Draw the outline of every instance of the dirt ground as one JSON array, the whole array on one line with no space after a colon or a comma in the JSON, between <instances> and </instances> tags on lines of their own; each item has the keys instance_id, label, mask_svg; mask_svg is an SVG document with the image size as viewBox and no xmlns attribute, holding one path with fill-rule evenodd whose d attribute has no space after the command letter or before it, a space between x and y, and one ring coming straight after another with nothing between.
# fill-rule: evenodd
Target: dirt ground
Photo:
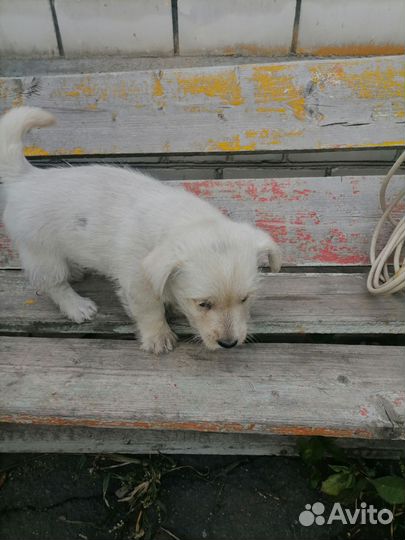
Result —
<instances>
[{"instance_id":1,"label":"dirt ground","mask_svg":"<svg viewBox=\"0 0 405 540\"><path fill-rule=\"evenodd\" d=\"M300 459L276 457L256 457L174 456L167 461L160 457L150 459L141 457L142 464L124 464L92 456L60 455L20 455L0 454L0 540L87 540L122 540L138 538L162 540L273 540L311 539L338 540L349 539L364 540L403 539L403 532L392 535L391 526L369 525L312 525L305 528L297 519L307 503L324 502L327 511L333 504L332 500L309 487L307 470ZM119 502L117 496L123 498L130 493L123 483L135 480L140 469L149 472L149 487L157 486L157 491L150 490L143 499L144 509L140 506L131 514L128 501ZM140 484L138 479L131 488Z\"/></svg>"}]
</instances>

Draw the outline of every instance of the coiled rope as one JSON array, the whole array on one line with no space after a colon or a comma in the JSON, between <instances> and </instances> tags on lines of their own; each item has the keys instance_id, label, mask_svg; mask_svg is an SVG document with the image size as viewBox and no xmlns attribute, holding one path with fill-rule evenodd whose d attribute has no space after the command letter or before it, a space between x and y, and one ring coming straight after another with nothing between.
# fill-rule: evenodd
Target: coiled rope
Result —
<instances>
[{"instance_id":1,"label":"coiled rope","mask_svg":"<svg viewBox=\"0 0 405 540\"><path fill-rule=\"evenodd\" d=\"M405 150L396 161L386 176L380 190L380 205L383 213L377 225L373 234L370 249L370 254L371 268L368 276L367 285L368 291L373 294L391 294L405 289L405 253L401 259L401 255L405 242L405 216L398 220L393 217L392 212L398 203L405 195L405 188L396 195L392 202L388 204L386 198L386 194L387 188L391 179L405 159ZM377 255L376 250L377 243L382 229L386 221L389 221L394 227L392 234L385 245Z\"/></svg>"}]
</instances>

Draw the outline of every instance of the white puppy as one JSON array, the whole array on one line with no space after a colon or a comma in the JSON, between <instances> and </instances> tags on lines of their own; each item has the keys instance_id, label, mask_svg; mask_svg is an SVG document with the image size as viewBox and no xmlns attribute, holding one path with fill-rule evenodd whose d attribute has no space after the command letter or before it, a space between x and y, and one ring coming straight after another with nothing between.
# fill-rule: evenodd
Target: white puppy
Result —
<instances>
[{"instance_id":1,"label":"white puppy","mask_svg":"<svg viewBox=\"0 0 405 540\"><path fill-rule=\"evenodd\" d=\"M209 349L228 348L243 343L247 334L247 323L251 299L257 287L257 265L261 255L267 255L272 271L280 270L280 253L278 247L268 234L247 224L233 222L212 206L190 193L170 187L140 173L114 167L97 166L39 169L32 167L23 156L22 136L31 128L51 125L55 121L52 115L38 108L22 107L10 110L0 121L0 174L4 184L6 199L4 223L19 252L23 266L33 286L47 293L67 317L78 323L91 319L98 310L94 302L77 294L68 283L85 268L92 269L112 279L117 283L119 296L128 314L136 321L143 349L159 353L172 349L176 339L165 318L165 306L172 305L186 316L191 326Z\"/></svg>"}]
</instances>

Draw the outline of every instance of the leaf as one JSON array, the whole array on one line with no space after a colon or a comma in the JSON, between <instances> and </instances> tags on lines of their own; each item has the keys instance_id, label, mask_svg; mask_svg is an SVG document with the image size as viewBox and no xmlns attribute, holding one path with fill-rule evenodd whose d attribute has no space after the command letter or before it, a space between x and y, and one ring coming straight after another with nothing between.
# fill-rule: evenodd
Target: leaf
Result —
<instances>
[{"instance_id":1,"label":"leaf","mask_svg":"<svg viewBox=\"0 0 405 540\"><path fill-rule=\"evenodd\" d=\"M323 460L326 451L325 442L320 438L313 437L309 439L305 440L299 442L299 449L300 455L304 462L308 464L312 464L317 463Z\"/></svg>"},{"instance_id":2,"label":"leaf","mask_svg":"<svg viewBox=\"0 0 405 540\"><path fill-rule=\"evenodd\" d=\"M329 476L323 483L322 481L321 491L327 494L335 497L345 490L352 488L354 484L354 475L350 472L340 472Z\"/></svg>"},{"instance_id":3,"label":"leaf","mask_svg":"<svg viewBox=\"0 0 405 540\"><path fill-rule=\"evenodd\" d=\"M370 479L380 497L385 501L391 504L405 504L405 479L397 476L387 476L374 479Z\"/></svg>"},{"instance_id":4,"label":"leaf","mask_svg":"<svg viewBox=\"0 0 405 540\"><path fill-rule=\"evenodd\" d=\"M343 465L329 465L331 469L335 472L349 472L350 470L351 469L347 466Z\"/></svg>"}]
</instances>

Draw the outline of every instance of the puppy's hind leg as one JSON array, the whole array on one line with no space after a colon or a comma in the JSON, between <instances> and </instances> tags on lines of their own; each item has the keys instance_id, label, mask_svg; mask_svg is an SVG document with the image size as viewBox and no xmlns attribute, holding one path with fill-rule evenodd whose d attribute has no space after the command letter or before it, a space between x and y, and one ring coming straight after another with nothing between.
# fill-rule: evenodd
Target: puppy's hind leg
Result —
<instances>
[{"instance_id":1,"label":"puppy's hind leg","mask_svg":"<svg viewBox=\"0 0 405 540\"><path fill-rule=\"evenodd\" d=\"M35 251L27 246L21 247L21 245L19 250L24 270L25 270L32 285L47 294L67 317L76 323L80 323L93 318L97 311L97 305L91 300L81 296L74 291L68 282L70 273L68 264L64 259L56 254L41 250L36 247Z\"/></svg>"}]
</instances>

